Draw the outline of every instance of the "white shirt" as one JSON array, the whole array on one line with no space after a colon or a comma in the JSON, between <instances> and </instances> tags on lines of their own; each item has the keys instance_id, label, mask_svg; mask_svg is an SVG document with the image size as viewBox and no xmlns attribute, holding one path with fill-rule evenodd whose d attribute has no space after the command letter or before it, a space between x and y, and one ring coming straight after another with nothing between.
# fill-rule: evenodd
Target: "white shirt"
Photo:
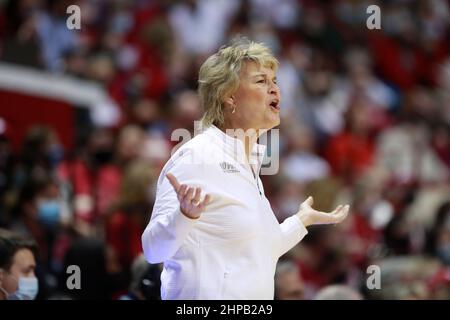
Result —
<instances>
[{"instance_id":1,"label":"white shirt","mask_svg":"<svg viewBox=\"0 0 450 320\"><path fill-rule=\"evenodd\" d=\"M252 159L258 161L253 165L257 179L253 174L248 162L238 160L245 159L243 143L239 140L227 135L215 126L211 126L181 147L170 159L163 168L157 184L156 198L151 219L142 236L143 252L150 263L164 263L161 292L162 299L274 299L274 277L276 265L279 257L296 245L308 232L295 214L280 224L277 220L266 197L258 174L266 146L255 144ZM201 187L204 192L212 195L212 200L198 219L190 219L181 213L175 191L165 176L170 171L181 183L193 187Z\"/></svg>"}]
</instances>

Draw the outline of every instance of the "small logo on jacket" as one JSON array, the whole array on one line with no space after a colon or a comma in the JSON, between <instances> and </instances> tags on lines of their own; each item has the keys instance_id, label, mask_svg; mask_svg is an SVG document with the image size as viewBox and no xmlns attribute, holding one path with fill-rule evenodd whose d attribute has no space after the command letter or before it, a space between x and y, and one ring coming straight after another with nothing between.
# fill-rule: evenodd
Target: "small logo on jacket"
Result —
<instances>
[{"instance_id":1,"label":"small logo on jacket","mask_svg":"<svg viewBox=\"0 0 450 320\"><path fill-rule=\"evenodd\" d=\"M233 165L229 163L225 162L221 162L220 165L221 169L222 167L223 172L230 173L236 173L240 171Z\"/></svg>"}]
</instances>

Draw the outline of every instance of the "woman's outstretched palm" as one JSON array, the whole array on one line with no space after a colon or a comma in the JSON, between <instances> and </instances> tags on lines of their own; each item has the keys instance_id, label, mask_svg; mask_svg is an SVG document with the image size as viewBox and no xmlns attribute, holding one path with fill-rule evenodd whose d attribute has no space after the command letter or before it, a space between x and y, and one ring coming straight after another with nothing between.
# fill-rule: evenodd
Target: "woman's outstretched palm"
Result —
<instances>
[{"instance_id":1,"label":"woman's outstretched palm","mask_svg":"<svg viewBox=\"0 0 450 320\"><path fill-rule=\"evenodd\" d=\"M316 210L312 208L313 203L313 199L311 196L303 202L300 206L299 210L297 214L305 226L313 225L326 224L336 224L341 222L345 219L348 214L349 210L349 205L341 205L336 208L333 212L329 213L324 212Z\"/></svg>"}]
</instances>

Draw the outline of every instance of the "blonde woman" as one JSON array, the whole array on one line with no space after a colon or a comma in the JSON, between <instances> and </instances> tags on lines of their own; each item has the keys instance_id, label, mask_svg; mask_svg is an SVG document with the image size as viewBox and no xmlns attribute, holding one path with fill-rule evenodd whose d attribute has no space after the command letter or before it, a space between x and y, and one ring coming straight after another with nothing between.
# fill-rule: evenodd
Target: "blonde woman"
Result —
<instances>
[{"instance_id":1,"label":"blonde woman","mask_svg":"<svg viewBox=\"0 0 450 320\"><path fill-rule=\"evenodd\" d=\"M259 174L265 147L257 143L258 137L280 123L280 91L276 81L278 62L266 46L240 38L228 47L224 47L205 61L199 71L199 94L204 110L202 121L205 130L178 149L162 170L157 186L156 199L151 219L142 236L144 254L150 263L164 263L161 292L162 299L273 299L275 269L279 257L296 245L307 233L306 227L315 224L333 224L341 222L347 215L349 206L340 206L330 213L313 210L311 197L301 204L300 208L282 223L278 223L266 197Z\"/></svg>"}]
</instances>

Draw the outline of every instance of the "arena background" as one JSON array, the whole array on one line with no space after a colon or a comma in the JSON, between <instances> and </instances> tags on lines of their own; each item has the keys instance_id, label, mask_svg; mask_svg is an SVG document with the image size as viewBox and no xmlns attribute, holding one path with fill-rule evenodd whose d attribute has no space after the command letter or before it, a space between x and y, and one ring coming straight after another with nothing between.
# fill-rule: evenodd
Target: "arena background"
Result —
<instances>
[{"instance_id":1,"label":"arena background","mask_svg":"<svg viewBox=\"0 0 450 320\"><path fill-rule=\"evenodd\" d=\"M328 0L192 0L186 1L102 0L62 1L30 0L0 0L0 226L34 238L39 244L38 274L40 286L39 299L159 299L159 265L149 266L141 256L140 236L150 216L155 193L155 182L176 141L169 139L175 128L193 129L202 112L196 92L198 68L207 56L238 34L269 45L280 61L278 77L282 93L282 123L280 127L280 172L276 175L262 176L267 196L279 221L296 211L307 195L314 195L316 208L329 211L338 203L351 203L351 214L341 226L312 228L305 239L281 259L276 276L277 299L317 299L322 297L377 299L450 299L450 0L392 0L388 1ZM367 29L367 7L374 4L380 7L382 29ZM81 267L81 290L67 289L68 265ZM68 30L68 6L78 4L81 14L81 30ZM380 284L375 277L380 270Z\"/></svg>"}]
</instances>

